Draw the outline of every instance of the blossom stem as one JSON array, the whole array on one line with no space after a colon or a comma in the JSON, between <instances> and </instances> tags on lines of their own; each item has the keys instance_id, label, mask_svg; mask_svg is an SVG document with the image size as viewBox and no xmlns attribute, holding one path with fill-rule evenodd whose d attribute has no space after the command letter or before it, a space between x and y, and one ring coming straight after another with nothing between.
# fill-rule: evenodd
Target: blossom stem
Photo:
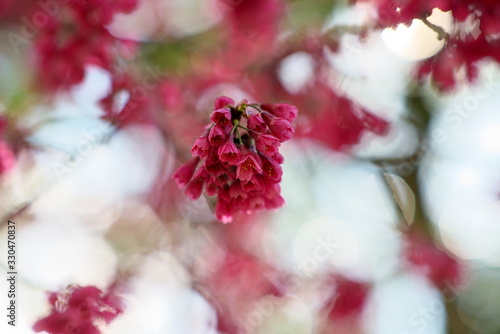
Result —
<instances>
[{"instance_id":1,"label":"blossom stem","mask_svg":"<svg viewBox=\"0 0 500 334\"><path fill-rule=\"evenodd\" d=\"M427 18L421 18L421 21L430 28L437 33L438 37L438 41L439 40L447 39L449 35L443 28L428 21Z\"/></svg>"},{"instance_id":2,"label":"blossom stem","mask_svg":"<svg viewBox=\"0 0 500 334\"><path fill-rule=\"evenodd\" d=\"M237 120L233 120L233 125L234 125L230 133L232 135L233 135L236 129L237 129L239 125L239 121Z\"/></svg>"},{"instance_id":3,"label":"blossom stem","mask_svg":"<svg viewBox=\"0 0 500 334\"><path fill-rule=\"evenodd\" d=\"M243 144L239 131L237 130L237 126L234 128L236 128L236 132L239 142L240 145L244 145Z\"/></svg>"},{"instance_id":4,"label":"blossom stem","mask_svg":"<svg viewBox=\"0 0 500 334\"><path fill-rule=\"evenodd\" d=\"M261 109L257 107L259 105L254 104L250 104L246 106L251 107L256 110L260 113L263 111Z\"/></svg>"}]
</instances>

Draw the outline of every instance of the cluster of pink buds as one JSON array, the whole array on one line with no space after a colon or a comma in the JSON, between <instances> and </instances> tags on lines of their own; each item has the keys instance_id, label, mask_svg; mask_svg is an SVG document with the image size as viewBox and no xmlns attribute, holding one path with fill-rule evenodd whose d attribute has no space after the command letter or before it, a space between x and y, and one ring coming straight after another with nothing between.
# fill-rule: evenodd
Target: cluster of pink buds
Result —
<instances>
[{"instance_id":1,"label":"cluster of pink buds","mask_svg":"<svg viewBox=\"0 0 500 334\"><path fill-rule=\"evenodd\" d=\"M211 117L212 123L207 126L204 132L195 143L191 151L193 158L175 172L173 177L180 187L185 187L185 194L192 200L199 198L205 189L207 196L217 196L216 215L219 220L225 223L231 222L234 215L239 212L251 213L265 209L277 209L285 203L280 194L281 189L279 183L281 181L283 157L278 151L281 143L290 139L294 132L293 122L298 112L294 106L285 103L269 104L249 104L246 99L236 105L231 98L223 96L216 99Z\"/></svg>"}]
</instances>

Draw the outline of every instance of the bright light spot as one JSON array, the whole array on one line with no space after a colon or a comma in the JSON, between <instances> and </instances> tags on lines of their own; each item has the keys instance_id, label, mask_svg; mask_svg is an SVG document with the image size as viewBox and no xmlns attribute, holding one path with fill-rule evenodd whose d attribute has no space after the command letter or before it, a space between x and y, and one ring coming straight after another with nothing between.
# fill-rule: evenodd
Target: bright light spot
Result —
<instances>
[{"instance_id":1,"label":"bright light spot","mask_svg":"<svg viewBox=\"0 0 500 334\"><path fill-rule=\"evenodd\" d=\"M166 35L172 35L177 37L181 37L194 34L199 33L213 26L220 18L220 11L214 8L213 1L193 0L178 1L146 0L141 0L134 11L126 14L120 13L114 16L112 23L106 28L116 37L142 41L160 39Z\"/></svg>"},{"instance_id":2,"label":"bright light spot","mask_svg":"<svg viewBox=\"0 0 500 334\"><path fill-rule=\"evenodd\" d=\"M494 201L457 199L449 203L442 213L438 221L438 225L443 243L446 248L462 259L478 259L492 263L498 263L500 256L500 246L498 242L498 233L500 233L500 226L498 226L498 218L500 211L500 203Z\"/></svg>"},{"instance_id":3,"label":"bright light spot","mask_svg":"<svg viewBox=\"0 0 500 334\"><path fill-rule=\"evenodd\" d=\"M400 274L390 279L375 285L368 303L364 319L364 333L371 334L385 334L389 333L406 334L418 334L422 333L431 334L445 334L446 313L444 304L440 292L424 278L419 276L407 274Z\"/></svg>"},{"instance_id":4,"label":"bright light spot","mask_svg":"<svg viewBox=\"0 0 500 334\"><path fill-rule=\"evenodd\" d=\"M400 23L396 29L390 28L385 29L382 33L382 38L387 48L397 55L405 59L414 61L424 59L432 56L441 50L445 42L444 40L439 40L437 33L425 24L420 19L414 19L409 27ZM429 22L441 27L446 31L450 31L452 24L452 17L450 12L443 12L435 8L431 15L427 18Z\"/></svg>"},{"instance_id":5,"label":"bright light spot","mask_svg":"<svg viewBox=\"0 0 500 334\"><path fill-rule=\"evenodd\" d=\"M314 219L308 222L302 226L297 234L293 247L297 262L300 269L307 275L313 275L320 269L332 263L337 266L347 266L358 259L359 245L358 237L350 225L345 221L331 217L322 216Z\"/></svg>"},{"instance_id":6,"label":"bright light spot","mask_svg":"<svg viewBox=\"0 0 500 334\"><path fill-rule=\"evenodd\" d=\"M72 219L71 216L55 215L50 217L46 215L43 219L38 218L19 230L19 243L27 246L19 249L19 257L24 259L19 264L19 270L27 281L43 289L56 290L69 282L81 285L94 285L101 288L106 287L112 280L116 273L117 256L112 248L102 236L93 233L81 227L79 219ZM2 249L6 249L6 241L2 241L0 245Z\"/></svg>"},{"instance_id":7,"label":"bright light spot","mask_svg":"<svg viewBox=\"0 0 500 334\"><path fill-rule=\"evenodd\" d=\"M480 142L483 146L483 148L491 152L500 152L500 124L496 124L487 126L483 129L479 135L480 139Z\"/></svg>"},{"instance_id":8,"label":"bright light spot","mask_svg":"<svg viewBox=\"0 0 500 334\"><path fill-rule=\"evenodd\" d=\"M280 81L284 87L289 93L294 94L298 93L312 78L314 69L314 61L311 55L305 52L297 52L283 59L278 69L278 76Z\"/></svg>"},{"instance_id":9,"label":"bright light spot","mask_svg":"<svg viewBox=\"0 0 500 334\"><path fill-rule=\"evenodd\" d=\"M459 173L458 178L458 180L461 184L466 185L472 185L476 183L478 181L477 174L474 170L470 168L467 168L465 169Z\"/></svg>"},{"instance_id":10,"label":"bright light spot","mask_svg":"<svg viewBox=\"0 0 500 334\"><path fill-rule=\"evenodd\" d=\"M130 98L130 92L123 90L122 90L117 93L113 103L112 111L117 114L119 114L124 108L128 102Z\"/></svg>"}]
</instances>

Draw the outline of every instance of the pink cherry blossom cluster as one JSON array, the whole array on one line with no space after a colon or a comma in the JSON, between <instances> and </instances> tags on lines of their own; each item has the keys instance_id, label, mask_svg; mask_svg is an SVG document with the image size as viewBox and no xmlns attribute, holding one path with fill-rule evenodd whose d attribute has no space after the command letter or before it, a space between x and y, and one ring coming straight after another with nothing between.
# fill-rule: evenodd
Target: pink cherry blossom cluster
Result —
<instances>
[{"instance_id":1,"label":"pink cherry blossom cluster","mask_svg":"<svg viewBox=\"0 0 500 334\"><path fill-rule=\"evenodd\" d=\"M37 332L43 331L54 334L65 333L74 333L99 334L101 324L110 323L117 316L123 312L118 297L114 294L109 292L105 293L93 286L70 286L62 291L50 293L49 300L52 307L51 313L47 316L39 320L34 324L33 329Z\"/></svg>"},{"instance_id":2,"label":"pink cherry blossom cluster","mask_svg":"<svg viewBox=\"0 0 500 334\"><path fill-rule=\"evenodd\" d=\"M175 172L173 178L180 187L185 187L185 194L192 200L198 199L205 189L207 196L217 196L216 213L217 219L225 223L231 222L235 214L239 212L251 213L265 209L277 209L285 203L280 194L281 189L279 183L281 181L283 157L278 150L281 143L290 139L294 132L293 122L298 112L296 107L285 103L267 104L249 104L246 99L236 105L231 98L223 96L216 99L211 117L212 123L207 126L204 132L195 143L191 151L193 158Z\"/></svg>"}]
</instances>

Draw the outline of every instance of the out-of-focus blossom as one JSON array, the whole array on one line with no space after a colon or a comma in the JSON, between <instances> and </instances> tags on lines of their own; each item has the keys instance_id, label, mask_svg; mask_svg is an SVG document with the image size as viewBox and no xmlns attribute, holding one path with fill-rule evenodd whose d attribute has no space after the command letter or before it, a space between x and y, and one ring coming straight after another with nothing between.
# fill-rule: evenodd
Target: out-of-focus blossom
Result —
<instances>
[{"instance_id":1,"label":"out-of-focus blossom","mask_svg":"<svg viewBox=\"0 0 500 334\"><path fill-rule=\"evenodd\" d=\"M114 74L112 81L112 86L110 91L100 102L105 114L103 118L120 128L130 124L145 123L149 123L151 119L150 111L150 97L147 96L144 87L134 81L132 77L125 74ZM149 92L153 95L152 91Z\"/></svg>"},{"instance_id":2,"label":"out-of-focus blossom","mask_svg":"<svg viewBox=\"0 0 500 334\"><path fill-rule=\"evenodd\" d=\"M273 46L279 30L278 29L284 10L284 4L282 0L217 0L217 4L224 19L223 24L228 34L228 57L237 64L241 65L245 65L259 57L267 55L273 50Z\"/></svg>"},{"instance_id":3,"label":"out-of-focus blossom","mask_svg":"<svg viewBox=\"0 0 500 334\"><path fill-rule=\"evenodd\" d=\"M220 332L234 334L239 333L239 321L244 320L258 301L264 297L270 295L278 297L283 295L283 288L279 283L276 271L272 267L249 254L241 250L227 252L221 265L205 284L211 297L214 299L214 303L218 311L218 328Z\"/></svg>"},{"instance_id":4,"label":"out-of-focus blossom","mask_svg":"<svg viewBox=\"0 0 500 334\"><path fill-rule=\"evenodd\" d=\"M15 164L16 158L14 153L6 141L2 139L6 130L8 124L6 119L0 116L0 175L10 170Z\"/></svg>"},{"instance_id":5,"label":"out-of-focus blossom","mask_svg":"<svg viewBox=\"0 0 500 334\"><path fill-rule=\"evenodd\" d=\"M122 312L119 299L112 291L105 293L99 289L93 286L80 287L76 286L70 286L64 290L59 292L54 292L49 295L49 300L52 307L51 314L39 320L34 324L33 329L37 332L45 331L52 334L65 334L76 333L99 334L101 326L110 322Z\"/></svg>"},{"instance_id":6,"label":"out-of-focus blossom","mask_svg":"<svg viewBox=\"0 0 500 334\"><path fill-rule=\"evenodd\" d=\"M14 154L5 141L0 141L0 175L8 171L14 166L16 159Z\"/></svg>"},{"instance_id":7,"label":"out-of-focus blossom","mask_svg":"<svg viewBox=\"0 0 500 334\"><path fill-rule=\"evenodd\" d=\"M3 0L1 1L0 2L0 17L2 17L9 12L10 9L12 5L13 1L11 0Z\"/></svg>"},{"instance_id":8,"label":"out-of-focus blossom","mask_svg":"<svg viewBox=\"0 0 500 334\"><path fill-rule=\"evenodd\" d=\"M379 25L385 27L390 26L394 26L401 23L406 24L410 24L413 19L418 18L425 18L429 16L434 8L438 8L443 11L451 11L455 19L459 21L465 21L470 14L481 13L481 18L484 22L484 27L488 27L491 33L493 30L500 31L500 25L494 18L497 3L495 1L483 0L470 0L458 2L451 0L440 0L436 1L420 0L401 1L381 0L370 0L377 8L379 16L378 21Z\"/></svg>"},{"instance_id":9,"label":"out-of-focus blossom","mask_svg":"<svg viewBox=\"0 0 500 334\"><path fill-rule=\"evenodd\" d=\"M382 0L374 0L373 2L378 12L377 26L382 27L394 27L402 23L410 26L413 19L421 19L435 31L438 39L446 39L446 44L440 53L422 63L417 72L418 78L429 74L437 88L444 92L455 89L461 70L465 70L465 79L471 82L476 80L478 72L477 66L481 60L490 59L500 62L500 45L497 40L500 32L500 24L498 20L498 5L495 1L471 0L458 2L450 0L429 1L423 0L400 1ZM445 12L450 11L455 21L455 29L450 33L446 32L441 26L435 25L427 20L435 7Z\"/></svg>"},{"instance_id":10,"label":"out-of-focus blossom","mask_svg":"<svg viewBox=\"0 0 500 334\"><path fill-rule=\"evenodd\" d=\"M405 255L408 262L416 269L425 275L438 287L451 287L459 285L462 274L462 269L460 263L454 258L444 251L439 249L430 241L425 240L421 235L412 234L407 237L406 242Z\"/></svg>"},{"instance_id":11,"label":"out-of-focus blossom","mask_svg":"<svg viewBox=\"0 0 500 334\"><path fill-rule=\"evenodd\" d=\"M444 49L434 57L429 59L422 63L417 72L418 78L424 78L429 75L437 88L444 92L452 91L457 85L457 74L460 70L464 70L466 80L473 82L477 79L479 71L478 66L480 61L488 57L500 63L500 42L491 43L483 33L476 37L469 35L464 38L457 36L450 37Z\"/></svg>"},{"instance_id":12,"label":"out-of-focus blossom","mask_svg":"<svg viewBox=\"0 0 500 334\"><path fill-rule=\"evenodd\" d=\"M332 319L332 320L339 319L350 316L357 316L361 314L365 306L370 289L368 284L363 282L359 282L343 277L339 276L334 278L333 282L335 285L335 292L326 300L324 307L328 313L328 317Z\"/></svg>"},{"instance_id":13,"label":"out-of-focus blossom","mask_svg":"<svg viewBox=\"0 0 500 334\"><path fill-rule=\"evenodd\" d=\"M346 97L332 94L333 101L329 107L328 107L312 120L311 128L306 130L303 134L314 139L319 140L335 150L347 150L351 147L359 142L365 131L370 131L376 134L381 135L387 133L389 126L388 122L372 114Z\"/></svg>"},{"instance_id":14,"label":"out-of-focus blossom","mask_svg":"<svg viewBox=\"0 0 500 334\"><path fill-rule=\"evenodd\" d=\"M115 57L120 49L116 39L108 32L106 25L110 23L114 15L121 12L128 12L134 9L136 5L136 0L121 0L119 1L69 1L63 5L65 10L61 10L58 15L47 16L47 22L42 26L33 46L33 57L38 75L37 80L42 88L46 90L66 89L82 81L84 77L86 65L91 64L99 66L105 69L111 70Z\"/></svg>"}]
</instances>

